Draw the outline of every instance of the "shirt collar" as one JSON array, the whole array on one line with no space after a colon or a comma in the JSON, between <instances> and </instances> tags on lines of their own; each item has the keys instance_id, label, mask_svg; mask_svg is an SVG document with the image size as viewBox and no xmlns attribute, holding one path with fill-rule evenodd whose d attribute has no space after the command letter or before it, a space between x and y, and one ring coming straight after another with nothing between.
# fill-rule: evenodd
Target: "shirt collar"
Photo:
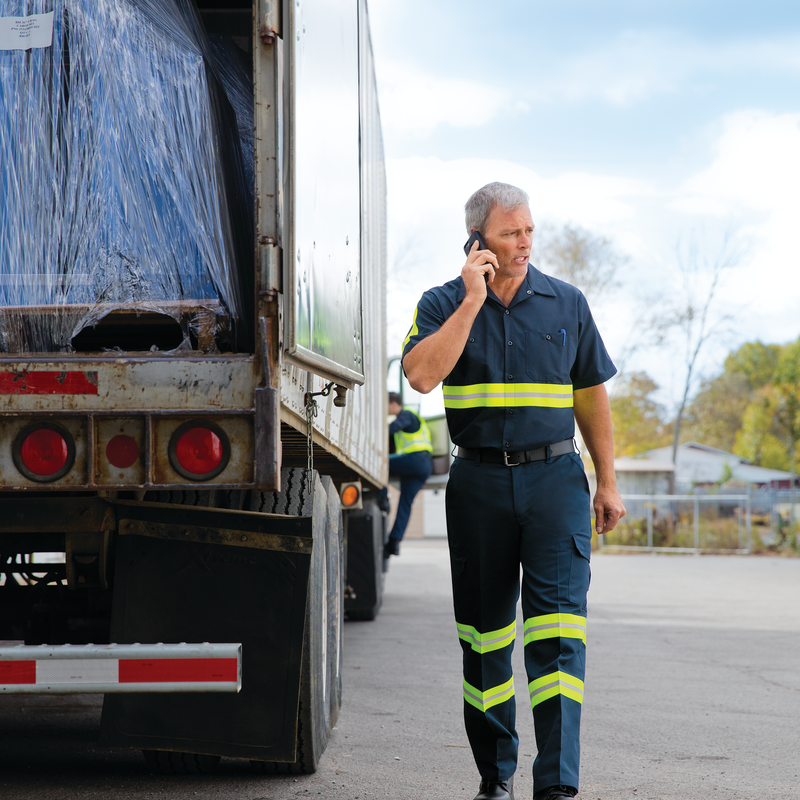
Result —
<instances>
[{"instance_id":1,"label":"shirt collar","mask_svg":"<svg viewBox=\"0 0 800 800\"><path fill-rule=\"evenodd\" d=\"M520 287L511 305L518 303L525 299L533 293L540 294L546 296L555 297L556 294L547 276L545 275L529 263L527 275L524 282ZM466 289L462 279L460 283L455 303L460 304L466 296Z\"/></svg>"}]
</instances>

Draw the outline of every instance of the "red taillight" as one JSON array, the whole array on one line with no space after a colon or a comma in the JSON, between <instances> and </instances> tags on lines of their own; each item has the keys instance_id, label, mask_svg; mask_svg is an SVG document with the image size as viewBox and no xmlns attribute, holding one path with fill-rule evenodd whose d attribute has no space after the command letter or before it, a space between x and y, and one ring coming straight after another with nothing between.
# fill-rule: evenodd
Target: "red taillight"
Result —
<instances>
[{"instance_id":1,"label":"red taillight","mask_svg":"<svg viewBox=\"0 0 800 800\"><path fill-rule=\"evenodd\" d=\"M73 438L67 430L55 424L46 423L31 425L20 431L15 440L12 453L15 464L20 472L32 481L47 482L56 480L66 474L73 467L75 456L75 447Z\"/></svg>"},{"instance_id":2,"label":"red taillight","mask_svg":"<svg viewBox=\"0 0 800 800\"><path fill-rule=\"evenodd\" d=\"M219 437L211 430L204 428L193 428L182 434L176 443L176 456L179 463L188 471L195 474L205 474L217 468L222 459L222 444Z\"/></svg>"},{"instance_id":3,"label":"red taillight","mask_svg":"<svg viewBox=\"0 0 800 800\"><path fill-rule=\"evenodd\" d=\"M194 480L209 480L223 471L230 459L230 447L227 436L220 428L212 423L186 423L177 429L171 439L169 449L170 462L175 470L184 477Z\"/></svg>"},{"instance_id":4,"label":"red taillight","mask_svg":"<svg viewBox=\"0 0 800 800\"><path fill-rule=\"evenodd\" d=\"M29 434L24 440L20 449L20 455L23 463L30 471L39 476L50 477L64 468L68 458L68 446L66 440L59 432L49 429L39 429Z\"/></svg>"},{"instance_id":5,"label":"red taillight","mask_svg":"<svg viewBox=\"0 0 800 800\"><path fill-rule=\"evenodd\" d=\"M108 443L106 449L106 456L109 462L115 467L122 469L130 468L139 458L139 447L136 441L133 437L124 434L120 434L113 437Z\"/></svg>"}]
</instances>

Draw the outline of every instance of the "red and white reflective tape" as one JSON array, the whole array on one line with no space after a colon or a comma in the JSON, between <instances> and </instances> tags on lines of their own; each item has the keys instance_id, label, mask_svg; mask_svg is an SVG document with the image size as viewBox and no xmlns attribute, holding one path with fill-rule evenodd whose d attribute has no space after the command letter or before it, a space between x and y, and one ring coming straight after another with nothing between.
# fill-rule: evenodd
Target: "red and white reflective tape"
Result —
<instances>
[{"instance_id":1,"label":"red and white reflective tape","mask_svg":"<svg viewBox=\"0 0 800 800\"><path fill-rule=\"evenodd\" d=\"M21 693L57 694L76 693L187 692L238 692L241 688L241 644L166 644L26 646L22 645L0 647L0 694Z\"/></svg>"}]
</instances>

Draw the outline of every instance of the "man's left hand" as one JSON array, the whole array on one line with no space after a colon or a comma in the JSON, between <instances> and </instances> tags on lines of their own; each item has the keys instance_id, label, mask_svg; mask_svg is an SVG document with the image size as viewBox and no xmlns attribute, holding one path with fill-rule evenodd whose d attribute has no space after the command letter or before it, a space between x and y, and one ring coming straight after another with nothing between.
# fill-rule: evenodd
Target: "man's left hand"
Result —
<instances>
[{"instance_id":1,"label":"man's left hand","mask_svg":"<svg viewBox=\"0 0 800 800\"><path fill-rule=\"evenodd\" d=\"M594 496L593 505L596 517L596 532L600 534L612 531L618 522L627 512L616 488L598 487Z\"/></svg>"}]
</instances>

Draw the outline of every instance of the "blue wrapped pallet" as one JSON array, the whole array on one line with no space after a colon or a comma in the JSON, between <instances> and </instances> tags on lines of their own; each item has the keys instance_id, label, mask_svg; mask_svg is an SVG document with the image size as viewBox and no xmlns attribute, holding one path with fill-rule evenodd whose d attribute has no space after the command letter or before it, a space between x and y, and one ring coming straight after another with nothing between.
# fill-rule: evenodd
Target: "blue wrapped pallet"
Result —
<instances>
[{"instance_id":1,"label":"blue wrapped pallet","mask_svg":"<svg viewBox=\"0 0 800 800\"><path fill-rule=\"evenodd\" d=\"M0 351L37 353L118 348L120 342L80 334L119 315L165 319L177 333L172 345L185 349L250 349L252 336L253 266L252 92L247 71L229 45L208 40L191 0L0 0ZM122 349L152 349L134 337Z\"/></svg>"}]
</instances>

